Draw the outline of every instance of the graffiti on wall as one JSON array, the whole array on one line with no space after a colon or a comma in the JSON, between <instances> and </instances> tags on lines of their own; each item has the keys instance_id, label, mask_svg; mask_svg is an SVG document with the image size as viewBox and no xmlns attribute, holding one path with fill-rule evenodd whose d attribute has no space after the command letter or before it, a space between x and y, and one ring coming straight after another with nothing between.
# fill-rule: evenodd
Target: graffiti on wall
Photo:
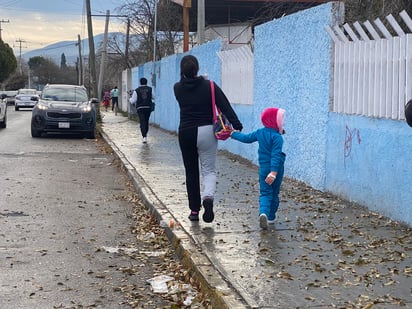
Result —
<instances>
[{"instance_id":1,"label":"graffiti on wall","mask_svg":"<svg viewBox=\"0 0 412 309\"><path fill-rule=\"evenodd\" d=\"M346 167L346 162L347 158L352 158L352 150L354 141L358 143L359 145L361 142L360 131L357 129L351 129L346 125L345 129L345 133L344 152L344 163Z\"/></svg>"}]
</instances>

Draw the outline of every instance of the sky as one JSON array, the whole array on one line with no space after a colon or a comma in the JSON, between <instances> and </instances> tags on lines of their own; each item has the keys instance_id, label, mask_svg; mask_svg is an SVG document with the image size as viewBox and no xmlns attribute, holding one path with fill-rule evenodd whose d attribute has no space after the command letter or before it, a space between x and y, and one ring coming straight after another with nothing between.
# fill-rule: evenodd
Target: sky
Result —
<instances>
[{"instance_id":1,"label":"sky","mask_svg":"<svg viewBox=\"0 0 412 309\"><path fill-rule=\"evenodd\" d=\"M13 48L16 56L32 50L42 48L54 43L62 41L70 41L77 40L79 34L81 39L87 38L88 36L85 0L0 0L0 29L1 39L11 47ZM93 25L93 35L104 33L105 23L105 16L92 16L95 15L105 15L108 9L111 15L119 14L118 8L126 1L118 0L90 0ZM119 18L111 17L109 24L109 32L126 32L126 26Z\"/></svg>"}]
</instances>

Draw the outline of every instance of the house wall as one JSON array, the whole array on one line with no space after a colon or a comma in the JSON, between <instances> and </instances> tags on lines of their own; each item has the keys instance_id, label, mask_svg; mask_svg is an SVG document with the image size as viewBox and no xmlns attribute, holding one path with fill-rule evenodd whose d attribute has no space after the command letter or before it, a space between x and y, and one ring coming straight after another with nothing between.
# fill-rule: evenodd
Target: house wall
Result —
<instances>
[{"instance_id":1,"label":"house wall","mask_svg":"<svg viewBox=\"0 0 412 309\"><path fill-rule=\"evenodd\" d=\"M285 145L284 149L287 156L285 168L287 176L302 181L318 189L324 189L327 129L331 72L330 61L331 42L324 29L325 25L330 24L331 4L302 11L265 24L255 29L255 95L254 118L258 119L261 110L268 106L277 106L286 109L285 126Z\"/></svg>"},{"instance_id":2,"label":"house wall","mask_svg":"<svg viewBox=\"0 0 412 309\"><path fill-rule=\"evenodd\" d=\"M391 218L412 224L412 191L410 187L412 183L412 173L411 169L412 155L412 129L403 120L392 120L341 114L331 112L328 124L327 156L325 169L326 173L326 180L325 189L346 199L360 204Z\"/></svg>"},{"instance_id":3,"label":"house wall","mask_svg":"<svg viewBox=\"0 0 412 309\"><path fill-rule=\"evenodd\" d=\"M177 132L179 123L179 108L173 92L173 86L180 78L180 61L185 54L177 54L164 58L156 62L155 70L156 76L156 81L154 87L151 78L147 78L150 85L154 88L154 92L156 107L155 111L152 115L150 121L169 131ZM221 41L214 41L195 47L188 53L194 55L198 58L200 70L198 74L207 74L209 78L215 80L219 85L221 81L221 64L216 52L221 51ZM153 69L153 63L147 63L132 70L133 85L137 85L141 76L151 76Z\"/></svg>"},{"instance_id":4,"label":"house wall","mask_svg":"<svg viewBox=\"0 0 412 309\"><path fill-rule=\"evenodd\" d=\"M408 190L412 179L412 173L408 172L412 158L412 130L402 121L352 116L330 112L332 73L331 57L333 45L325 29L326 25L333 25L333 17L336 13L332 3L327 3L256 27L254 46L254 101L252 105L232 104L244 126L244 133L261 127L260 116L263 109L270 106L282 107L286 110L284 143L284 150L287 155L285 166L285 176L304 182L317 189L330 192L383 213L391 218L412 224L412 190ZM156 63L156 110L150 121L169 131L177 131L179 115L178 106L173 93L173 84L179 80L179 63L184 54L178 54L163 59ZM200 74L208 73L209 78L221 83L221 63L217 55L223 44L219 41L213 41L197 47L188 52L198 58L200 65ZM257 164L257 144L244 144L231 140L219 143L219 148L239 155ZM151 74L151 64L146 64L137 71ZM134 86L139 77L132 74Z\"/></svg>"}]
</instances>

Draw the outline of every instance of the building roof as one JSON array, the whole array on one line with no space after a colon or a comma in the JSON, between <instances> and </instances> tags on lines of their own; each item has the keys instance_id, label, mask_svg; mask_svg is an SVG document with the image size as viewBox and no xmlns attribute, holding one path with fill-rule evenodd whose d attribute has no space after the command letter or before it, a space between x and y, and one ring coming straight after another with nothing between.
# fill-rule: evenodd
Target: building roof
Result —
<instances>
[{"instance_id":1,"label":"building roof","mask_svg":"<svg viewBox=\"0 0 412 309\"><path fill-rule=\"evenodd\" d=\"M301 10L306 9L329 1L331 0L315 0L313 1L305 0L283 1L277 0L205 0L205 27L213 25L218 25L248 22L255 26L256 25L264 23L270 20L294 13ZM189 32L197 32L197 14L198 0L191 0L192 5L189 11ZM179 6L178 4L172 3L170 4L174 6ZM171 0L162 0L166 2Z\"/></svg>"},{"instance_id":2,"label":"building roof","mask_svg":"<svg viewBox=\"0 0 412 309\"><path fill-rule=\"evenodd\" d=\"M305 1L301 2L291 1L264 1L260 0L256 1L236 0L205 0L205 25L226 24L241 22L251 22L255 24L260 24L279 17L293 13L297 11L318 5L320 1ZM192 10L197 11L197 0L192 0Z\"/></svg>"}]
</instances>

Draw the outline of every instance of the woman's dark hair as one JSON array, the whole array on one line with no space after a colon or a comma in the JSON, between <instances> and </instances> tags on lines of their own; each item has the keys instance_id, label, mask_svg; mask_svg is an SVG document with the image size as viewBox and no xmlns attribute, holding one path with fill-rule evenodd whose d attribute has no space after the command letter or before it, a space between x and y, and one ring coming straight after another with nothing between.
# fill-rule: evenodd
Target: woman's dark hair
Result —
<instances>
[{"instance_id":1,"label":"woman's dark hair","mask_svg":"<svg viewBox=\"0 0 412 309\"><path fill-rule=\"evenodd\" d=\"M144 77L140 79L140 84L143 85L147 85L147 81L148 82L146 78L144 78Z\"/></svg>"},{"instance_id":2,"label":"woman's dark hair","mask_svg":"<svg viewBox=\"0 0 412 309\"><path fill-rule=\"evenodd\" d=\"M182 77L192 78L196 76L199 70L199 64L197 58L191 55L187 55L182 58L180 65L181 74L181 78Z\"/></svg>"}]
</instances>

